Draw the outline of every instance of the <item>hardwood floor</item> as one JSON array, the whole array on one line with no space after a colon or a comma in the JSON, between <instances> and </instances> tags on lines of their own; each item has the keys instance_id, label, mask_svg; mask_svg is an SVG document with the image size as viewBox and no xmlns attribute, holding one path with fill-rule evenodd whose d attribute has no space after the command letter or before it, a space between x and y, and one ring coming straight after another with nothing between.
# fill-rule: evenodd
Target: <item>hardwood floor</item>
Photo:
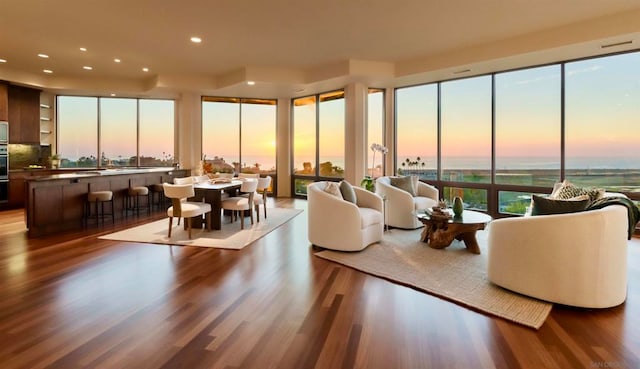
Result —
<instances>
[{"instance_id":1,"label":"hardwood floor","mask_svg":"<svg viewBox=\"0 0 640 369\"><path fill-rule=\"evenodd\" d=\"M128 225L110 226L39 239L26 239L22 210L0 211L0 368L376 368L640 368L640 238L629 242L629 290L627 302L619 307L602 310L587 310L555 306L547 322L537 331L476 312L447 301L315 257L307 240L305 212L243 250L235 251L194 247L180 247L101 240L96 236L147 220L162 218L162 213L132 221ZM290 199L268 200L271 206L306 208L306 201Z\"/></svg>"}]
</instances>

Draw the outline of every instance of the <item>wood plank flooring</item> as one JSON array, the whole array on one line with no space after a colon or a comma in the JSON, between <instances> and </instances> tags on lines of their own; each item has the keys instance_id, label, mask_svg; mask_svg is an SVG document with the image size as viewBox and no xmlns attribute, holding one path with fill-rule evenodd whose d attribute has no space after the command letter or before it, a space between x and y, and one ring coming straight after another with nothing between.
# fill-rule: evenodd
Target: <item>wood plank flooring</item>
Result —
<instances>
[{"instance_id":1,"label":"wood plank flooring","mask_svg":"<svg viewBox=\"0 0 640 369\"><path fill-rule=\"evenodd\" d=\"M38 239L26 239L22 210L0 211L0 368L353 368L640 368L640 238L629 242L629 295L626 303L613 309L589 310L555 306L547 322L537 331L474 311L414 290L315 257L307 239L307 221L305 212L241 251L158 245L99 240L98 235L164 216L160 213L130 221L128 225L109 226ZM306 208L305 200L269 199L270 206Z\"/></svg>"}]
</instances>

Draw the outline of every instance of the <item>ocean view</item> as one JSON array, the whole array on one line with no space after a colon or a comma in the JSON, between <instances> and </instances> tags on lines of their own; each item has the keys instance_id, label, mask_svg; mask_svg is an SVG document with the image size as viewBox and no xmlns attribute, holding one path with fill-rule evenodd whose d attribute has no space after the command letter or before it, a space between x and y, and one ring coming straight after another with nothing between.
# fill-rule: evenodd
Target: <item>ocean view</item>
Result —
<instances>
[{"instance_id":1,"label":"ocean view","mask_svg":"<svg viewBox=\"0 0 640 369\"><path fill-rule=\"evenodd\" d=\"M588 157L568 158L565 163L566 169L640 169L640 157ZM548 157L500 157L496 162L496 170L540 169L547 170L560 169L560 160L556 157L552 158ZM491 165L490 157L449 157L447 158L442 158L442 165L444 169L454 169L458 170L471 169L489 169ZM425 158L420 161L426 164L423 166L419 165L420 168L431 169L435 168L436 164L436 158ZM414 161L418 156L414 156L398 155L399 168L404 168L400 164L407 158Z\"/></svg>"}]
</instances>

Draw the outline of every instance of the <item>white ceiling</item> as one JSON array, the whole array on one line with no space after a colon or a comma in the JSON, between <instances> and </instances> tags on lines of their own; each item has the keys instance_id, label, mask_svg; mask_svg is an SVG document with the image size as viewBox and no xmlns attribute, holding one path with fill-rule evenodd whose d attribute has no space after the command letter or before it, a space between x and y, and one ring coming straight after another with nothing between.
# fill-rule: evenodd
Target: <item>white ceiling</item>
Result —
<instances>
[{"instance_id":1,"label":"white ceiling","mask_svg":"<svg viewBox=\"0 0 640 369\"><path fill-rule=\"evenodd\" d=\"M640 0L328 0L320 1L269 0L222 1L218 0L68 0L58 1L34 0L1 0L0 58L8 61L0 64L0 79L67 93L149 96L173 95L186 91L205 94L259 97L289 97L339 87L349 82L362 82L382 87L445 79L640 47ZM633 43L601 50L600 43L628 41ZM201 45L189 42L191 36L202 37ZM460 75L451 73L462 69L472 70ZM50 55L48 59L38 58L38 52ZM246 86L247 80L256 80L256 86ZM81 68L86 65L94 67L90 72ZM43 74L42 69L51 69L53 74Z\"/></svg>"}]
</instances>

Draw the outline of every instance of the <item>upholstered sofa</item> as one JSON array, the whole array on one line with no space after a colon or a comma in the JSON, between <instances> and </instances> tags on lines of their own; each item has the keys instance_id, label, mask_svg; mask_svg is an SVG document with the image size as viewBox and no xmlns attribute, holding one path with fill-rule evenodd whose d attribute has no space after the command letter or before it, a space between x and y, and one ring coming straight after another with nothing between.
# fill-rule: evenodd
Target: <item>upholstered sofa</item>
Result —
<instances>
[{"instance_id":1,"label":"upholstered sofa","mask_svg":"<svg viewBox=\"0 0 640 369\"><path fill-rule=\"evenodd\" d=\"M595 210L591 210L574 213L530 216L498 219L491 222L488 229L488 279L497 285L522 294L548 301L566 305L588 308L602 308L616 306L625 301L627 289L627 244L628 230L627 207L620 205L614 205Z\"/></svg>"},{"instance_id":2,"label":"upholstered sofa","mask_svg":"<svg viewBox=\"0 0 640 369\"><path fill-rule=\"evenodd\" d=\"M418 220L415 211L432 207L438 203L439 195L438 189L430 185L423 182L417 181L416 185L416 196L413 196L408 192L392 185L389 175L377 178L375 188L376 193L385 199L386 203L386 212L385 221L387 225L398 228L409 229L415 229L423 226L423 223Z\"/></svg>"},{"instance_id":3,"label":"upholstered sofa","mask_svg":"<svg viewBox=\"0 0 640 369\"><path fill-rule=\"evenodd\" d=\"M344 251L358 251L382 239L384 227L383 202L381 198L375 194L358 187L353 187L356 198L356 203L349 202L340 197L324 191L326 185L325 181L309 184L307 188L308 238L313 245L325 248Z\"/></svg>"}]
</instances>

